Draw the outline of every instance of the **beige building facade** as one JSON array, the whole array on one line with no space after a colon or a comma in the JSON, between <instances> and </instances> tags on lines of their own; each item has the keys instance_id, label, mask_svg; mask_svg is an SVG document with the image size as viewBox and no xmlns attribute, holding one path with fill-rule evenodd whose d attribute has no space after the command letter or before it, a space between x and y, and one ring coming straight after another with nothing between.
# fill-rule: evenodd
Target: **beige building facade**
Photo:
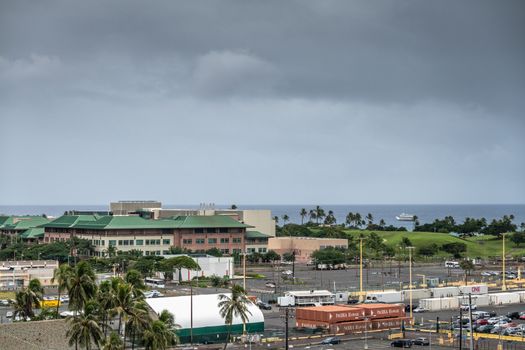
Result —
<instances>
[{"instance_id":1,"label":"beige building facade","mask_svg":"<svg viewBox=\"0 0 525 350\"><path fill-rule=\"evenodd\" d=\"M54 271L58 266L58 261L54 260L37 260L35 261L4 261L0 262L0 290L16 290L29 285L29 281L33 279L38 279L44 287L54 284L51 281L53 277Z\"/></svg>"},{"instance_id":2,"label":"beige building facade","mask_svg":"<svg viewBox=\"0 0 525 350\"><path fill-rule=\"evenodd\" d=\"M346 239L325 238L305 237L271 237L268 241L268 250L273 250L281 256L286 253L290 253L295 252L296 262L308 262L311 258L311 256L314 251L329 247L348 249L348 240Z\"/></svg>"}]
</instances>

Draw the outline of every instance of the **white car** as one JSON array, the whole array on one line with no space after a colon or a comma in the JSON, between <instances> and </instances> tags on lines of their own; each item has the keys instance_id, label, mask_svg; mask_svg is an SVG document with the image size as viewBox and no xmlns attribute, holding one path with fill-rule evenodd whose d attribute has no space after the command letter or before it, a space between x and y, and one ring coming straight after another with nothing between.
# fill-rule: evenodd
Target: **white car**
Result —
<instances>
[{"instance_id":1,"label":"white car","mask_svg":"<svg viewBox=\"0 0 525 350\"><path fill-rule=\"evenodd\" d=\"M464 311L469 311L469 305L461 305L461 310ZM476 304L472 304L471 306L471 310L477 310L477 306Z\"/></svg>"},{"instance_id":2,"label":"white car","mask_svg":"<svg viewBox=\"0 0 525 350\"><path fill-rule=\"evenodd\" d=\"M281 273L284 275L291 275L294 273L290 270L286 270Z\"/></svg>"},{"instance_id":3,"label":"white car","mask_svg":"<svg viewBox=\"0 0 525 350\"><path fill-rule=\"evenodd\" d=\"M63 303L68 303L69 301L69 297L67 296L61 296L60 298L60 302Z\"/></svg>"},{"instance_id":4,"label":"white car","mask_svg":"<svg viewBox=\"0 0 525 350\"><path fill-rule=\"evenodd\" d=\"M8 306L9 305L9 301L4 299L2 300L0 300L0 305L4 306Z\"/></svg>"},{"instance_id":5,"label":"white car","mask_svg":"<svg viewBox=\"0 0 525 350\"><path fill-rule=\"evenodd\" d=\"M6 318L12 318L13 316L13 312L11 311L7 311L6 314Z\"/></svg>"},{"instance_id":6,"label":"white car","mask_svg":"<svg viewBox=\"0 0 525 350\"><path fill-rule=\"evenodd\" d=\"M60 316L65 318L66 317L73 316L77 316L82 314L84 312L80 311L64 311L60 313Z\"/></svg>"},{"instance_id":7,"label":"white car","mask_svg":"<svg viewBox=\"0 0 525 350\"><path fill-rule=\"evenodd\" d=\"M426 312L429 310L421 307L418 307L412 310L415 313L421 313Z\"/></svg>"},{"instance_id":8,"label":"white car","mask_svg":"<svg viewBox=\"0 0 525 350\"><path fill-rule=\"evenodd\" d=\"M264 285L269 288L274 288L276 287L275 283L271 282L268 282Z\"/></svg>"}]
</instances>

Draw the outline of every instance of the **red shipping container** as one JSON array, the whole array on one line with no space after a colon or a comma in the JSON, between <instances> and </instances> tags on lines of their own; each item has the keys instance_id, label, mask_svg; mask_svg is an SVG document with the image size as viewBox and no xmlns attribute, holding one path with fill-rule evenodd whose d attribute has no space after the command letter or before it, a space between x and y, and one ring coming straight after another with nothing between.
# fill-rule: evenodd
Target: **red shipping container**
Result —
<instances>
[{"instance_id":1,"label":"red shipping container","mask_svg":"<svg viewBox=\"0 0 525 350\"><path fill-rule=\"evenodd\" d=\"M363 321L354 321L352 322L347 322L334 324L330 325L330 333L336 334L343 333L348 334L360 332L368 331L372 330L372 323Z\"/></svg>"},{"instance_id":2,"label":"red shipping container","mask_svg":"<svg viewBox=\"0 0 525 350\"><path fill-rule=\"evenodd\" d=\"M336 323L363 320L365 316L365 311L359 307L352 307L333 305L326 306L314 307L296 308L296 318L304 320L310 320L331 323Z\"/></svg>"},{"instance_id":3,"label":"red shipping container","mask_svg":"<svg viewBox=\"0 0 525 350\"><path fill-rule=\"evenodd\" d=\"M382 319L373 320L372 323L372 328L375 330L383 330L401 328L404 320L406 326L406 324L409 318L405 317L400 317L396 318Z\"/></svg>"},{"instance_id":4,"label":"red shipping container","mask_svg":"<svg viewBox=\"0 0 525 350\"><path fill-rule=\"evenodd\" d=\"M310 320L308 320L296 319L296 327L301 328L309 328L313 329L320 328L326 329L330 328L328 323Z\"/></svg>"},{"instance_id":5,"label":"red shipping container","mask_svg":"<svg viewBox=\"0 0 525 350\"><path fill-rule=\"evenodd\" d=\"M403 304L364 304L359 306L364 309L366 317L370 319L378 319L400 317L405 317L405 309Z\"/></svg>"}]
</instances>

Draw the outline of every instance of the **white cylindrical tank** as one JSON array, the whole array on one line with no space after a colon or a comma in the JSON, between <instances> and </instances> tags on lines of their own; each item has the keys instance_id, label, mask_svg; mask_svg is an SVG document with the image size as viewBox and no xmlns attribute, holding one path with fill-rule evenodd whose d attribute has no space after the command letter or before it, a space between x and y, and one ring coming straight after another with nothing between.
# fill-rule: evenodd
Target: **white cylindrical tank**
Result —
<instances>
[{"instance_id":1,"label":"white cylindrical tank","mask_svg":"<svg viewBox=\"0 0 525 350\"><path fill-rule=\"evenodd\" d=\"M449 297L445 298L435 298L421 299L419 306L426 309L430 311L435 311L455 309L459 308L459 303L458 298L454 297Z\"/></svg>"},{"instance_id":2,"label":"white cylindrical tank","mask_svg":"<svg viewBox=\"0 0 525 350\"><path fill-rule=\"evenodd\" d=\"M487 285L479 284L481 285L476 285L460 286L459 289L461 294L466 295L470 294L473 295L487 294L488 292L488 287Z\"/></svg>"},{"instance_id":3,"label":"white cylindrical tank","mask_svg":"<svg viewBox=\"0 0 525 350\"><path fill-rule=\"evenodd\" d=\"M459 294L459 288L457 287L440 287L438 288L431 288L432 297L435 298L442 298L458 296Z\"/></svg>"},{"instance_id":4,"label":"white cylindrical tank","mask_svg":"<svg viewBox=\"0 0 525 350\"><path fill-rule=\"evenodd\" d=\"M490 305L498 305L511 304L515 304L520 303L520 294L512 292L507 292L509 293L503 293L489 294L489 301Z\"/></svg>"}]
</instances>

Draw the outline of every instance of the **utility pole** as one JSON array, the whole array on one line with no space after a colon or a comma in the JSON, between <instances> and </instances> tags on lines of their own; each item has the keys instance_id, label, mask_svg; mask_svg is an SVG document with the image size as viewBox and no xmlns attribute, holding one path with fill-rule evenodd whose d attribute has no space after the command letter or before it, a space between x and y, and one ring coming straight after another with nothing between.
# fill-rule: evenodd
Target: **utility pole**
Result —
<instances>
[{"instance_id":1,"label":"utility pole","mask_svg":"<svg viewBox=\"0 0 525 350\"><path fill-rule=\"evenodd\" d=\"M412 285L412 249L414 249L414 247L407 247L409 251L409 289L410 317L410 321L412 325L413 323L413 319L412 321L413 313L412 309L413 304L412 293L413 286Z\"/></svg>"},{"instance_id":2,"label":"utility pole","mask_svg":"<svg viewBox=\"0 0 525 350\"><path fill-rule=\"evenodd\" d=\"M363 240L361 236L360 241L360 282L360 298L364 299L363 292Z\"/></svg>"},{"instance_id":3,"label":"utility pole","mask_svg":"<svg viewBox=\"0 0 525 350\"><path fill-rule=\"evenodd\" d=\"M459 316L459 328L460 326L459 335L459 350L462 350L462 345L463 341L462 337L463 323L462 309L460 305Z\"/></svg>"},{"instance_id":4,"label":"utility pole","mask_svg":"<svg viewBox=\"0 0 525 350\"><path fill-rule=\"evenodd\" d=\"M502 287L502 291L506 291L507 290L506 283L506 266L505 247L505 233L502 234L503 239L502 244Z\"/></svg>"},{"instance_id":5,"label":"utility pole","mask_svg":"<svg viewBox=\"0 0 525 350\"><path fill-rule=\"evenodd\" d=\"M289 315L289 306L286 306L285 309L285 350L289 350L289 319L288 321Z\"/></svg>"},{"instance_id":6,"label":"utility pole","mask_svg":"<svg viewBox=\"0 0 525 350\"><path fill-rule=\"evenodd\" d=\"M474 350L473 338L472 319L472 302L471 293L468 294L469 300L469 323L470 341L470 350Z\"/></svg>"},{"instance_id":7,"label":"utility pole","mask_svg":"<svg viewBox=\"0 0 525 350\"><path fill-rule=\"evenodd\" d=\"M293 282L291 283L295 284L295 257L296 253L295 255L295 250L293 250L292 255L292 280Z\"/></svg>"}]
</instances>

